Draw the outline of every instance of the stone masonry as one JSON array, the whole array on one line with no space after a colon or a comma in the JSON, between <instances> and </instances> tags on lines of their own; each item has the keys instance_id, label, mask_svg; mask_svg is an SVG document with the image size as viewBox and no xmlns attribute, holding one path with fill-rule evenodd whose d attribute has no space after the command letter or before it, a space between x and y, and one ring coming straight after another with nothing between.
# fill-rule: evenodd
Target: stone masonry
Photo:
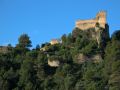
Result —
<instances>
[{"instance_id":1,"label":"stone masonry","mask_svg":"<svg viewBox=\"0 0 120 90\"><path fill-rule=\"evenodd\" d=\"M88 20L80 20L76 21L76 27L82 30L86 30L90 28L95 28L96 23L99 23L100 27L105 28L106 20L106 12L102 11L100 12L96 15L96 18Z\"/></svg>"}]
</instances>

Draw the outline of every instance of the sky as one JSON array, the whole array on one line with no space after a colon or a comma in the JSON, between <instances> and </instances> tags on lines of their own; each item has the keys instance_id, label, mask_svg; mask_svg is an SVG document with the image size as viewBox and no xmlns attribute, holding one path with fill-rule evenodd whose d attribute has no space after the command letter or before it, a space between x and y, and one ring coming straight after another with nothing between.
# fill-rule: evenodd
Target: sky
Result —
<instances>
[{"instance_id":1,"label":"sky","mask_svg":"<svg viewBox=\"0 0 120 90\"><path fill-rule=\"evenodd\" d=\"M60 38L63 34L67 34L71 32L75 27L75 22L80 19L89 19L94 18L99 11L103 10L107 12L107 23L109 24L110 30L110 34L112 34L115 30L119 30L120 28L120 0L0 0L0 46L11 44L14 46L18 43L18 39L20 35L25 33L29 35L30 39L32 42L33 47L34 47L38 44L42 44L43 43L48 42L52 39Z\"/></svg>"}]
</instances>

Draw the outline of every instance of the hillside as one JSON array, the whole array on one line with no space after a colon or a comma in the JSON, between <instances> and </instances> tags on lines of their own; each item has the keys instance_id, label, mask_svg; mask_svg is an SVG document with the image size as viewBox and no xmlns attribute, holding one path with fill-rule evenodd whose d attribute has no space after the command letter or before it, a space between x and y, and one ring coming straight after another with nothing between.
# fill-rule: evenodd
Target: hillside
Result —
<instances>
[{"instance_id":1,"label":"hillside","mask_svg":"<svg viewBox=\"0 0 120 90\"><path fill-rule=\"evenodd\" d=\"M84 30L79 29L81 28L76 27L70 34L66 35L66 34L62 35L60 40L53 40L49 43L45 43L40 46L38 44L35 49L30 49L32 42L27 34L24 34L20 36L18 40L18 44L14 47L13 48L10 44L6 47L2 46L1 48L0 46L0 90L120 90L120 30L115 31L112 35L113 36L109 37L109 30L108 25L109 24L105 23L105 28L102 28L99 23L95 23L95 27Z\"/></svg>"}]
</instances>

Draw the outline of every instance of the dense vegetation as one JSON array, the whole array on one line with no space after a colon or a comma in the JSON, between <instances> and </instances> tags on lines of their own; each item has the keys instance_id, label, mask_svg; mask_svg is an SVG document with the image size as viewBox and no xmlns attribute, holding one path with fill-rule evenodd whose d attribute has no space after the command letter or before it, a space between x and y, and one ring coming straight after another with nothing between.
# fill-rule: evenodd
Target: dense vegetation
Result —
<instances>
[{"instance_id":1,"label":"dense vegetation","mask_svg":"<svg viewBox=\"0 0 120 90\"><path fill-rule=\"evenodd\" d=\"M87 34L76 29L72 33L68 35L64 35L61 37L62 41L62 44L51 45L48 43L46 43L40 46L38 44L35 49L30 49L32 43L28 35L26 34L21 35L19 39L18 40L19 43L14 47L10 45L8 45L9 49L9 52L5 53L0 53L0 90L120 90L120 31L118 31L114 32L110 39L106 42L104 49L100 47L98 47L97 42L93 40L88 40L87 36L89 36ZM83 63L77 63L75 56L80 53L82 53L86 55L93 55L98 53L102 54L103 60L97 63L95 63L91 61L87 61ZM48 58L48 54L50 58L56 58L62 62L62 64L58 67L51 67L47 64ZM45 51L41 51L40 48L41 48L46 46L47 50Z\"/></svg>"}]
</instances>

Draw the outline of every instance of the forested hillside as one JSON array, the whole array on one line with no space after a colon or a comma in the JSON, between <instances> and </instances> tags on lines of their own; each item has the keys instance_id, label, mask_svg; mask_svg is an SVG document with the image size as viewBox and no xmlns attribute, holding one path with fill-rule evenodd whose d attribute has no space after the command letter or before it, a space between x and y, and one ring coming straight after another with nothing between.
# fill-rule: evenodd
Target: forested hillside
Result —
<instances>
[{"instance_id":1,"label":"forested hillside","mask_svg":"<svg viewBox=\"0 0 120 90\"><path fill-rule=\"evenodd\" d=\"M64 34L61 38L62 43L57 43L59 44L52 45L49 43L45 43L40 46L36 44L36 48L35 48L31 50L30 47L32 46L32 42L27 34L23 34L19 37L18 42L18 44L14 47L9 44L6 48L5 51L1 49L0 54L0 90L120 90L120 30L116 31L112 34L111 38L109 38L104 42L102 42L100 46L98 45L97 41L93 40L92 40L88 37L90 33L83 32L79 30L76 28L73 32L67 35ZM51 61L56 61L58 62L56 66L50 66L47 61L53 62Z\"/></svg>"}]
</instances>

